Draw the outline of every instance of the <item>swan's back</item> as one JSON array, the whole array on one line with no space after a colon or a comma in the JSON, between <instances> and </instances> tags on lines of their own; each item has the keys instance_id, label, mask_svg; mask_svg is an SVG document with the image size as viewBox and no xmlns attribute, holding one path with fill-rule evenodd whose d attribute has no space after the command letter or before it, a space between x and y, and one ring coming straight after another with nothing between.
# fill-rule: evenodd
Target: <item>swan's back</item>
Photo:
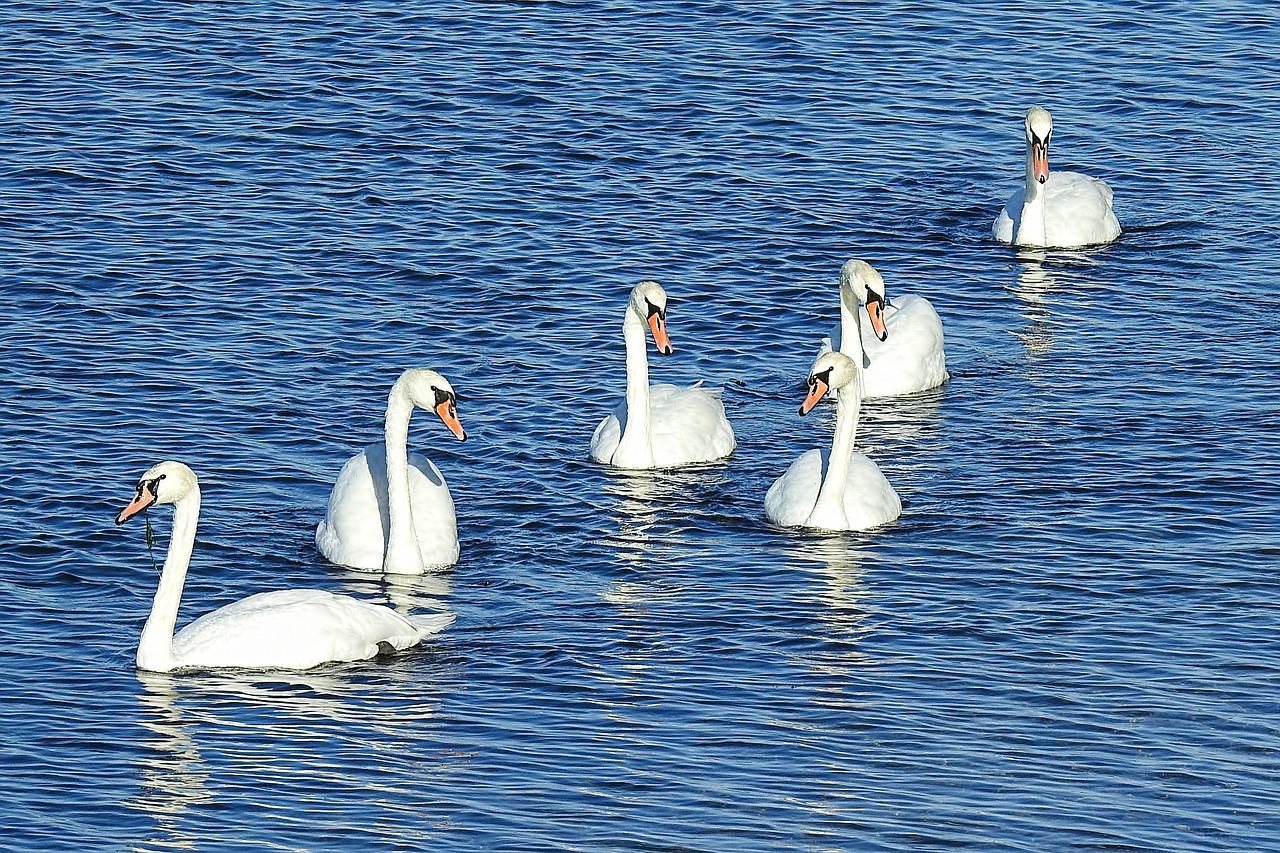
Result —
<instances>
[{"instance_id":1,"label":"swan's back","mask_svg":"<svg viewBox=\"0 0 1280 853\"><path fill-rule=\"evenodd\" d=\"M382 570L390 527L386 466L385 443L374 443L350 458L340 472L331 492L325 518L318 524L315 537L318 550L329 561L339 565L370 571ZM447 484L438 468L424 455L409 451L408 479L415 531L424 563L428 566L452 566L459 557L455 507Z\"/></svg>"},{"instance_id":2,"label":"swan's back","mask_svg":"<svg viewBox=\"0 0 1280 853\"><path fill-rule=\"evenodd\" d=\"M1067 171L1053 171L1044 187L1045 199L1044 204L1046 245L1050 247L1072 247L1109 243L1118 237L1122 230L1113 209L1113 191L1104 181L1079 173ZM1012 244L1015 240L1020 225L1026 190L1022 187L1013 192L993 224L992 236L999 241Z\"/></svg>"},{"instance_id":3,"label":"swan's back","mask_svg":"<svg viewBox=\"0 0 1280 853\"><path fill-rule=\"evenodd\" d=\"M655 467L666 467L717 460L730 455L736 446L736 438L726 417L720 388L680 387L668 383L650 386L651 439Z\"/></svg>"},{"instance_id":4,"label":"swan's back","mask_svg":"<svg viewBox=\"0 0 1280 853\"><path fill-rule=\"evenodd\" d=\"M765 497L765 515L772 523L786 527L806 526L818 498L830 453L828 448L809 450L796 459L784 474L772 484ZM853 453L849 461L848 478L843 503L850 530L863 530L881 526L901 516L901 502L898 495L874 461L862 453Z\"/></svg>"},{"instance_id":5,"label":"swan's back","mask_svg":"<svg viewBox=\"0 0 1280 853\"><path fill-rule=\"evenodd\" d=\"M1120 235L1121 229L1112 207L1113 192L1105 182L1080 173L1065 171L1051 172L1046 187L1045 220L1047 242L1054 246L1084 246L1111 242Z\"/></svg>"},{"instance_id":6,"label":"swan's back","mask_svg":"<svg viewBox=\"0 0 1280 853\"><path fill-rule=\"evenodd\" d=\"M726 417L720 389L697 386L683 388L670 384L656 384L649 387L650 434L654 468L662 468L712 461L728 456L736 448L736 438ZM611 462L625 428L627 406L625 398L613 412L598 425L591 440L590 453L595 461L607 464Z\"/></svg>"},{"instance_id":7,"label":"swan's back","mask_svg":"<svg viewBox=\"0 0 1280 853\"><path fill-rule=\"evenodd\" d=\"M442 629L453 621L453 614L436 614L411 620L381 606L321 590L303 589L259 593L197 618L173 638L173 654L177 667L236 667L306 669L329 661L350 661L372 658L380 652L380 643L387 643L399 650L415 646L424 638Z\"/></svg>"},{"instance_id":8,"label":"swan's back","mask_svg":"<svg viewBox=\"0 0 1280 853\"><path fill-rule=\"evenodd\" d=\"M863 311L858 313L863 330L863 343L869 362L862 371L863 398L872 398L911 394L937 387L950 378L946 368L944 331L940 317L928 300L916 295L905 295L894 299L885 312L888 339L881 341L872 334L870 322Z\"/></svg>"}]
</instances>

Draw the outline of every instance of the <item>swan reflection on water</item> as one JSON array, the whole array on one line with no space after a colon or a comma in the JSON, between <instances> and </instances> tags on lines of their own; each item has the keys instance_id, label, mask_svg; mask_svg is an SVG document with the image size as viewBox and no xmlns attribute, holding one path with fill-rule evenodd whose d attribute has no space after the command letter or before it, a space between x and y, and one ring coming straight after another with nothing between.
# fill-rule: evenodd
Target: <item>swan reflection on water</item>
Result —
<instances>
[{"instance_id":1,"label":"swan reflection on water","mask_svg":"<svg viewBox=\"0 0 1280 853\"><path fill-rule=\"evenodd\" d=\"M1046 254L1043 250L1024 249L1018 252L1018 259L1023 268L1013 289L1014 294L1025 302L1023 314L1027 322L1023 329L1014 332L1024 346L1029 356L1035 357L1047 353L1055 343L1054 330L1045 296L1057 287L1056 279L1046 271L1044 265Z\"/></svg>"},{"instance_id":2,"label":"swan reflection on water","mask_svg":"<svg viewBox=\"0 0 1280 853\"><path fill-rule=\"evenodd\" d=\"M204 811L210 803L244 799L245 792L272 791L291 800L291 792L327 789L347 791L360 775L345 773L342 755L395 753L403 776L380 774L363 799L378 803L392 794L415 799L422 774L448 757L433 746L440 701L420 669L394 661L384 664L338 665L311 670L222 670L176 675L138 670L140 723L150 734L137 754L138 793L132 806L156 820L152 834L131 844L133 850L196 849L201 838L189 829L193 811ZM299 810L309 807L305 798L297 801Z\"/></svg>"},{"instance_id":3,"label":"swan reflection on water","mask_svg":"<svg viewBox=\"0 0 1280 853\"><path fill-rule=\"evenodd\" d=\"M716 477L715 473L704 468L695 469L648 471L610 471L603 486L606 497L612 502L605 508L614 530L605 534L603 543L616 557L616 562L628 571L627 577L616 577L600 595L614 605L637 608L678 595L679 587L665 580L667 574L653 570L666 564L668 556L691 546L691 542L665 523L671 516L672 508L694 499L707 477Z\"/></svg>"},{"instance_id":4,"label":"swan reflection on water","mask_svg":"<svg viewBox=\"0 0 1280 853\"><path fill-rule=\"evenodd\" d=\"M838 533L814 533L803 536L789 556L787 561L798 569L815 577L822 585L816 593L817 600L824 606L814 614L818 620L830 629L833 637L840 635L864 635L868 629L864 623L867 615L864 601L868 594L866 587L866 572L862 563L869 553L858 547L856 534Z\"/></svg>"},{"instance_id":5,"label":"swan reflection on water","mask_svg":"<svg viewBox=\"0 0 1280 853\"><path fill-rule=\"evenodd\" d=\"M189 809L210 802L213 798L208 786L210 772L177 705L178 696L173 675L139 670L137 674L143 688L137 695L145 710L140 723L154 736L142 744L150 749L151 759L139 766L139 793L135 802L137 809L152 816L157 825L153 836L131 846L133 850L162 849L195 849L198 837L183 831L183 818Z\"/></svg>"},{"instance_id":6,"label":"swan reflection on water","mask_svg":"<svg viewBox=\"0 0 1280 853\"><path fill-rule=\"evenodd\" d=\"M1054 345L1056 328L1064 322L1053 317L1049 307L1054 303L1050 296L1068 286L1062 279L1062 272L1069 274L1078 268L1095 269L1099 264L1088 250L1050 250L1022 248L1018 250L1017 259L1022 268L1011 291L1024 302L1023 314L1027 321L1023 329L1013 332L1023 344L1029 356L1035 357L1046 354Z\"/></svg>"}]
</instances>

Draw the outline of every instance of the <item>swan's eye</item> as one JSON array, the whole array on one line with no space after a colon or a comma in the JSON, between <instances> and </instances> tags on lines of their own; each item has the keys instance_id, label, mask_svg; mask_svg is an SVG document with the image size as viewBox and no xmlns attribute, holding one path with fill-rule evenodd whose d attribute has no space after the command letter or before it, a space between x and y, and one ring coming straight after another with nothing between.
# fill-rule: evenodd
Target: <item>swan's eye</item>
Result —
<instances>
[{"instance_id":1,"label":"swan's eye","mask_svg":"<svg viewBox=\"0 0 1280 853\"><path fill-rule=\"evenodd\" d=\"M148 493L154 500L158 495L158 485L160 481L166 477L163 474L151 480L140 480L136 488L135 500L139 499L143 496L144 492Z\"/></svg>"},{"instance_id":2,"label":"swan's eye","mask_svg":"<svg viewBox=\"0 0 1280 853\"><path fill-rule=\"evenodd\" d=\"M830 385L829 379L832 368L829 368L821 373L810 374L807 380L807 386L811 389L815 388L820 383Z\"/></svg>"},{"instance_id":3,"label":"swan's eye","mask_svg":"<svg viewBox=\"0 0 1280 853\"><path fill-rule=\"evenodd\" d=\"M651 318L656 315L661 319L665 320L665 309L656 305L652 302L646 299L646 303L648 307L647 312L647 316Z\"/></svg>"},{"instance_id":4,"label":"swan's eye","mask_svg":"<svg viewBox=\"0 0 1280 853\"><path fill-rule=\"evenodd\" d=\"M456 403L456 395L454 392L446 391L442 389L433 387L435 398L435 407L437 408L446 403L452 405Z\"/></svg>"}]
</instances>

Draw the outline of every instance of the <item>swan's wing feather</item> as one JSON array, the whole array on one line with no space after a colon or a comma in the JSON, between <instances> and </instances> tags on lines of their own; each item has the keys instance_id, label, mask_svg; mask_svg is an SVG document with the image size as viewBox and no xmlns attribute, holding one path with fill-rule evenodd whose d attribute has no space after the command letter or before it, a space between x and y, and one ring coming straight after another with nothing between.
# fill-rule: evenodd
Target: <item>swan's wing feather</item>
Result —
<instances>
[{"instance_id":1,"label":"swan's wing feather","mask_svg":"<svg viewBox=\"0 0 1280 853\"><path fill-rule=\"evenodd\" d=\"M786 472L771 485L765 496L765 516L774 524L790 527L803 525L808 518L816 502L822 479L827 451L822 449L813 449L803 454L791 463Z\"/></svg>"},{"instance_id":2,"label":"swan's wing feather","mask_svg":"<svg viewBox=\"0 0 1280 853\"><path fill-rule=\"evenodd\" d=\"M720 389L696 386L683 388L667 384L659 384L650 387L651 441L655 467L667 467L716 460L729 455L736 448L736 438L726 417Z\"/></svg>"},{"instance_id":3,"label":"swan's wing feather","mask_svg":"<svg viewBox=\"0 0 1280 853\"><path fill-rule=\"evenodd\" d=\"M864 317L859 318L863 325L865 350L870 363L864 368L863 391L865 397L870 398L911 394L937 387L950 377L946 369L944 332L941 319L929 301L917 295L908 294L894 298L891 306L886 311L886 323L889 333L885 341L879 341L871 332L870 320Z\"/></svg>"},{"instance_id":4,"label":"swan's wing feather","mask_svg":"<svg viewBox=\"0 0 1280 853\"><path fill-rule=\"evenodd\" d=\"M765 497L765 514L770 521L781 526L792 527L806 526L817 500L830 451L824 448L808 451L795 460L784 474L773 483ZM860 453L854 453L849 461L849 478L844 497L844 510L850 529L862 530L880 526L899 517L901 513L900 499L874 461Z\"/></svg>"},{"instance_id":5,"label":"swan's wing feather","mask_svg":"<svg viewBox=\"0 0 1280 853\"><path fill-rule=\"evenodd\" d=\"M427 569L452 566L458 561L460 550L457 531L456 509L448 484L437 466L424 455L411 451L408 456L409 465L408 476L414 527L424 565Z\"/></svg>"},{"instance_id":6,"label":"swan's wing feather","mask_svg":"<svg viewBox=\"0 0 1280 853\"><path fill-rule=\"evenodd\" d=\"M1119 236L1121 228L1112 208L1113 192L1105 182L1083 174L1067 171L1051 172L1046 192L1046 234L1050 243L1056 246L1077 246L1107 243Z\"/></svg>"},{"instance_id":7,"label":"swan's wing feather","mask_svg":"<svg viewBox=\"0 0 1280 853\"><path fill-rule=\"evenodd\" d=\"M325 558L336 564L369 571L382 570L390 524L387 502L385 443L370 445L349 459L339 474L331 492L324 519L317 525L316 547ZM410 451L408 478L415 530L424 562L427 566L449 566L458 560L458 546L455 508L447 483L438 468L424 455Z\"/></svg>"},{"instance_id":8,"label":"swan's wing feather","mask_svg":"<svg viewBox=\"0 0 1280 853\"><path fill-rule=\"evenodd\" d=\"M625 399L615 411L600 422L593 434L589 447L591 459L607 465L611 460L620 441L622 432L622 421L625 416Z\"/></svg>"},{"instance_id":9,"label":"swan's wing feather","mask_svg":"<svg viewBox=\"0 0 1280 853\"><path fill-rule=\"evenodd\" d=\"M302 669L331 661L349 661L374 657L384 642L400 650L418 644L425 635L423 628L386 607L321 590L301 589L259 593L200 617L174 636L174 654L180 666L279 668ZM444 627L439 619L424 621L425 629Z\"/></svg>"},{"instance_id":10,"label":"swan's wing feather","mask_svg":"<svg viewBox=\"0 0 1280 853\"><path fill-rule=\"evenodd\" d=\"M385 496L385 446L376 444L369 446L353 456L344 464L332 488L324 517L316 528L316 547L326 559L336 564L366 570L381 570L389 524L385 503L378 500L378 488Z\"/></svg>"},{"instance_id":11,"label":"swan's wing feather","mask_svg":"<svg viewBox=\"0 0 1280 853\"><path fill-rule=\"evenodd\" d=\"M992 236L1001 242L1012 243L1017 231L1018 218L1024 206L1025 192L1025 187L1021 187L1011 193L1004 207L1000 212L993 223L992 230Z\"/></svg>"},{"instance_id":12,"label":"swan's wing feather","mask_svg":"<svg viewBox=\"0 0 1280 853\"><path fill-rule=\"evenodd\" d=\"M844 498L844 509L851 529L864 530L880 526L896 519L901 515L901 500L876 463L864 454L855 452L850 459L848 485Z\"/></svg>"}]
</instances>

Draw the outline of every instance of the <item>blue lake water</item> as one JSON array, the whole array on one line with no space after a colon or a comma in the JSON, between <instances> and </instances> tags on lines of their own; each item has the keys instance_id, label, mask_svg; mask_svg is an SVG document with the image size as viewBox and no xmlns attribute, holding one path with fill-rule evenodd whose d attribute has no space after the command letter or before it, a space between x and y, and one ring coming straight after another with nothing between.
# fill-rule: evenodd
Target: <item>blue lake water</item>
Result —
<instances>
[{"instance_id":1,"label":"blue lake water","mask_svg":"<svg viewBox=\"0 0 1280 853\"><path fill-rule=\"evenodd\" d=\"M882 851L1251 851L1280 848L1280 417L1280 290L1276 279L1280 10L1272 1L885 3L492 2L15 3L0 7L1 392L0 519L0 850ZM183 459L201 475L205 503L181 620L263 589L311 585L409 609L450 608L458 621L423 649L391 659L292 673L142 674L132 657L157 581L141 526L111 524L144 469L163 458ZM763 520L763 493L796 455L830 440L831 406L800 419L801 379L837 311L836 273L850 256L872 261L894 292L927 295L945 322L951 382L932 393L866 404L859 440L903 497L902 519L875 532L824 536L776 529ZM338 570L317 556L311 537L341 463L379 435L387 390L404 367L436 367L459 389L465 444L419 412L410 439L442 468L456 500L463 556L454 570L414 580ZM650 360L654 380L720 385L740 446L728 461L680 471L624 476L589 462L586 442L623 390L620 324L628 288L649 277L670 292L673 357ZM989 239L990 222L1023 175L1023 112L1036 102L1054 111L1052 165L1107 179L1125 234L1107 248L1020 254ZM162 546L170 513L150 513Z\"/></svg>"}]
</instances>

